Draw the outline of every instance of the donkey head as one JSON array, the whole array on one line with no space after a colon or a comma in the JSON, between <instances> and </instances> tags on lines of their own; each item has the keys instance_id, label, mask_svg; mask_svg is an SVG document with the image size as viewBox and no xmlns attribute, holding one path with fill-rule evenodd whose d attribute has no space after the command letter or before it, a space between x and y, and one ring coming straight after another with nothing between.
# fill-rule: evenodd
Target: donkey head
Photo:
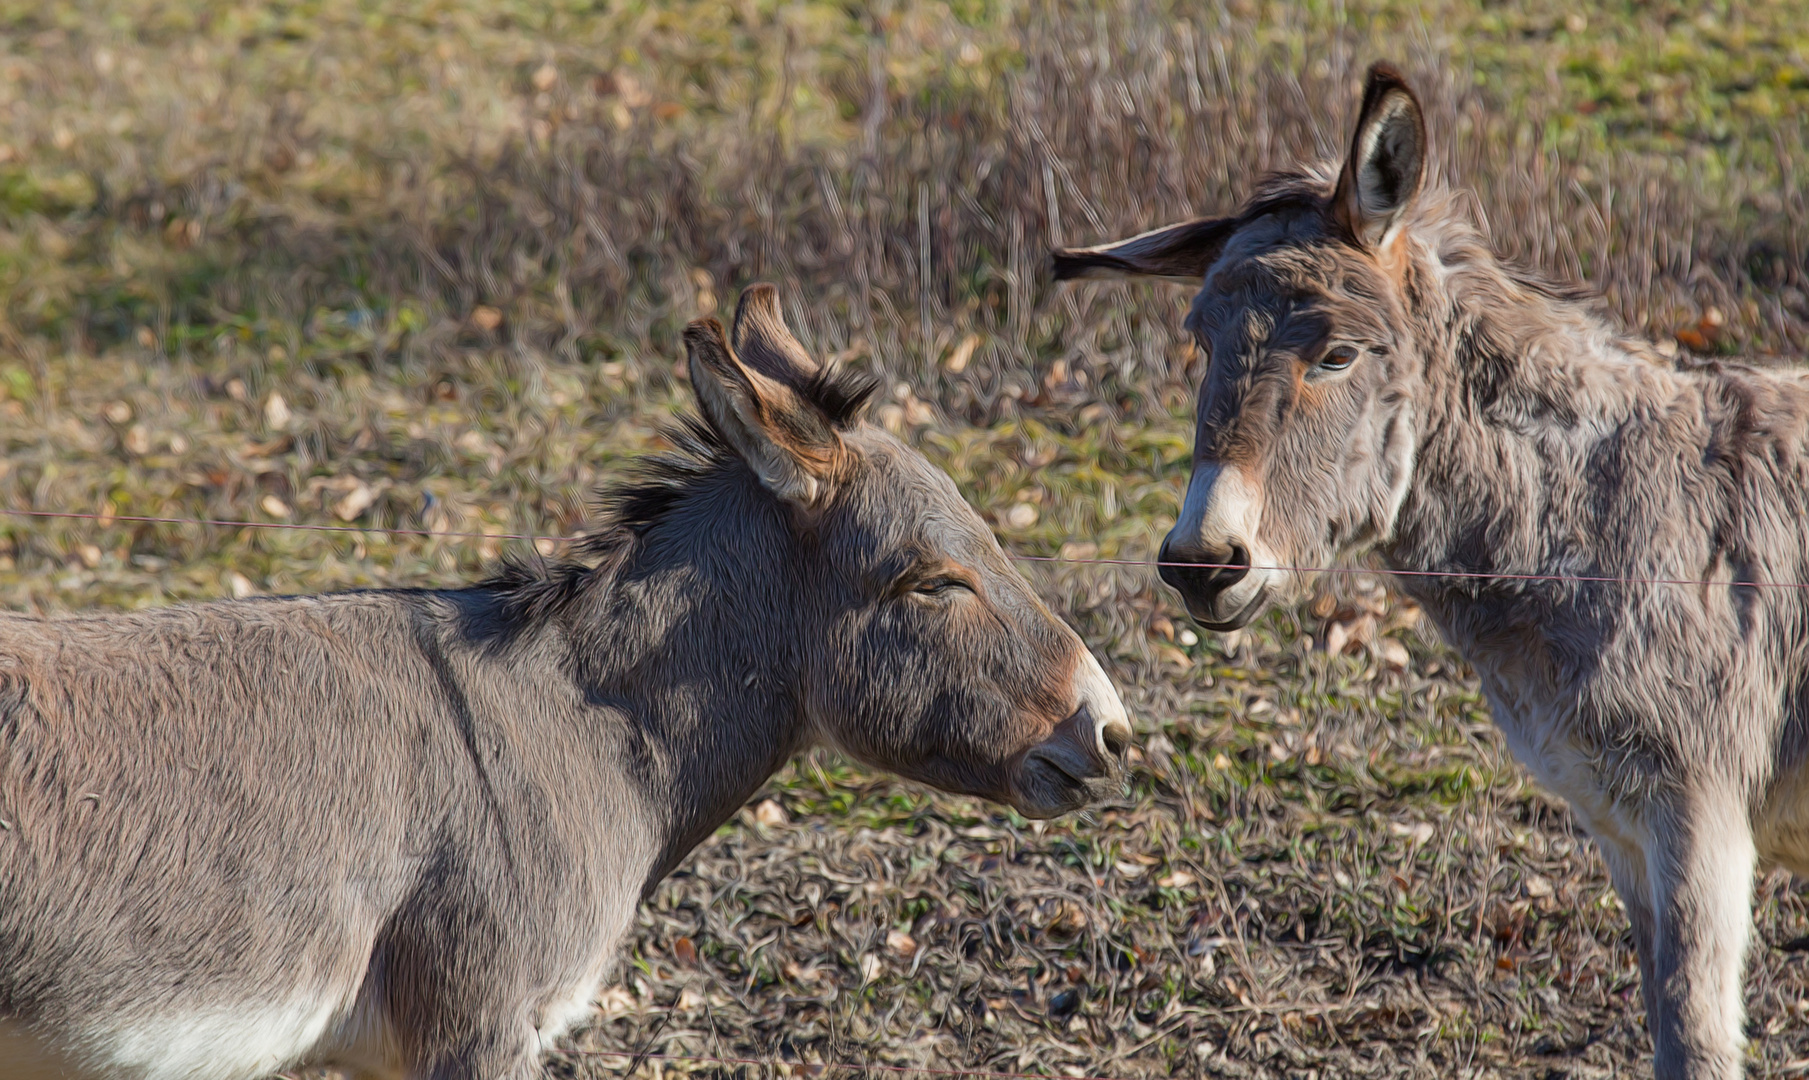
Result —
<instances>
[{"instance_id":1,"label":"donkey head","mask_svg":"<svg viewBox=\"0 0 1809 1080\"><path fill-rule=\"evenodd\" d=\"M1329 169L1273 179L1237 216L1174 225L1113 244L1055 253L1057 279L1108 274L1151 275L1204 281L1185 323L1209 362L1198 396L1192 475L1178 520L1161 546L1159 562L1218 566L1161 565L1161 577L1181 594L1193 618L1213 630L1238 628L1297 587L1295 567L1321 565L1339 554L1387 539L1407 492L1417 446L1412 405L1420 349L1405 313L1416 270L1404 218L1421 189L1427 140L1419 102L1399 74L1385 65L1372 66L1348 156L1334 179Z\"/></svg>"},{"instance_id":2,"label":"donkey head","mask_svg":"<svg viewBox=\"0 0 1809 1080\"><path fill-rule=\"evenodd\" d=\"M1094 800L1116 781L1130 734L1126 712L1115 690L1078 636L1039 601L948 477L914 450L859 416L868 389L819 368L783 322L773 287L756 285L742 296L730 340L715 321L694 322L686 331L691 377L708 423L752 473L778 510L798 615L794 696L815 736L866 762L939 787L1007 801L1029 817L1054 816Z\"/></svg>"}]
</instances>

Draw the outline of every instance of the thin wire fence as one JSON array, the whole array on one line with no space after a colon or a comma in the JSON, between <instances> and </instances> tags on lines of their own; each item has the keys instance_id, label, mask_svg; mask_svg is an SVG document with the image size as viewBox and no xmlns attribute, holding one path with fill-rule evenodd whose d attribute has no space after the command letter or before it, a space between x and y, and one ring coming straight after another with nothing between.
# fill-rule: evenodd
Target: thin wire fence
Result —
<instances>
[{"instance_id":1,"label":"thin wire fence","mask_svg":"<svg viewBox=\"0 0 1809 1080\"><path fill-rule=\"evenodd\" d=\"M1809 589L1809 582L1786 582L1605 575L1485 572L1448 570L1167 561L1030 554L1007 550L1008 556L1019 561L1079 565L1099 565L1339 574L1385 574L1394 576L1489 581L1714 587L1719 586L1800 590ZM515 533L429 530L388 527L94 513L0 508L0 515L27 518L92 520L105 525L123 522L435 538L528 541L537 545L577 543L584 537Z\"/></svg>"}]
</instances>

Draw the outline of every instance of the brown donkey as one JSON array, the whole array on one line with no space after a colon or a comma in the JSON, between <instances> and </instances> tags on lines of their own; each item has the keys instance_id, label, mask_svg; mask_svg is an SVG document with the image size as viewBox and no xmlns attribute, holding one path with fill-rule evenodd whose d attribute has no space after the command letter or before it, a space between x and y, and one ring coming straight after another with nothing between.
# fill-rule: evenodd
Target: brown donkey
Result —
<instances>
[{"instance_id":1,"label":"brown donkey","mask_svg":"<svg viewBox=\"0 0 1809 1080\"><path fill-rule=\"evenodd\" d=\"M1756 864L1809 871L1809 592L1809 438L1809 387L1799 375L1724 364L1682 371L1566 293L1499 262L1448 191L1421 189L1427 148L1420 104L1398 73L1372 68L1346 161L1271 179L1237 215L1176 225L1114 244L1056 254L1056 275L1150 274L1203 282L1185 323L1210 360L1199 394L1192 479L1162 560L1230 564L1225 570L1164 566L1161 572L1204 626L1232 629L1300 589L1298 568L1373 549L1388 568L1474 573L1708 580L1691 585L1404 577L1398 579L1477 669L1508 743L1547 785L1567 798L1597 841L1631 918L1659 1077L1733 1078L1742 1072L1742 977Z\"/></svg>"},{"instance_id":2,"label":"brown donkey","mask_svg":"<svg viewBox=\"0 0 1809 1080\"><path fill-rule=\"evenodd\" d=\"M999 799L1036 818L1074 810L1112 787L1130 733L1121 701L1080 639L1039 602L946 475L858 414L869 387L817 367L783 324L770 286L743 296L730 344L715 321L693 323L684 335L703 418L681 435L682 447L618 493L585 563L518 569L471 588L216 602L149 612L56 618L0 617L0 1077L242 1078L314 1063L368 1075L494 1080L535 1075L541 1049L586 1010L641 897L800 747L827 742L863 761L942 788Z\"/></svg>"}]
</instances>

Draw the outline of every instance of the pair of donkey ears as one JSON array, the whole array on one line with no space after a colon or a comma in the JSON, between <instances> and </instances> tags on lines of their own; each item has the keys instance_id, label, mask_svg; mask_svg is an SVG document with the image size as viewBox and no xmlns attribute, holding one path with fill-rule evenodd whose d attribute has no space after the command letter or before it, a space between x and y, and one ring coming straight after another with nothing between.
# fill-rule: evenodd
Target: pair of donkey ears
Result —
<instances>
[{"instance_id":1,"label":"pair of donkey ears","mask_svg":"<svg viewBox=\"0 0 1809 1080\"><path fill-rule=\"evenodd\" d=\"M782 500L804 508L816 503L827 490L843 448L836 422L803 391L822 375L818 366L784 322L775 287L758 283L742 293L729 335L715 319L693 321L684 332L690 378L705 418L770 491Z\"/></svg>"},{"instance_id":2,"label":"pair of donkey ears","mask_svg":"<svg viewBox=\"0 0 1809 1080\"><path fill-rule=\"evenodd\" d=\"M1390 65L1378 63L1370 68L1358 120L1329 208L1333 221L1346 238L1370 250L1380 250L1422 186L1426 153L1426 132L1421 106L1402 75ZM1124 275L1176 278L1199 282L1210 268L1241 221L1237 218L1202 219L1164 227L1121 241L1087 248L1059 249L1054 254L1055 280Z\"/></svg>"}]
</instances>

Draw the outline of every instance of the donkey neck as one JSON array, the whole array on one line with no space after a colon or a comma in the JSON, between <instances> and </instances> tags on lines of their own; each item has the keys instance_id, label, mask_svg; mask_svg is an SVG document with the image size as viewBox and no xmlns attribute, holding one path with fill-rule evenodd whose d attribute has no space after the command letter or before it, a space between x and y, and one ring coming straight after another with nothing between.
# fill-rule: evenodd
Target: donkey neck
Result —
<instances>
[{"instance_id":1,"label":"donkey neck","mask_svg":"<svg viewBox=\"0 0 1809 1080\"><path fill-rule=\"evenodd\" d=\"M1427 282L1417 319L1425 346L1424 381L1414 403L1420 437L1412 481L1382 554L1392 568L1479 574L1611 575L1628 572L1628 553L1603 542L1624 510L1612 472L1639 420L1668 411L1688 392L1688 381L1642 346L1621 337L1582 304L1510 275L1478 244L1423 277ZM1402 585L1423 602L1471 604L1494 595L1505 599L1527 595L1528 583L1408 577Z\"/></svg>"},{"instance_id":2,"label":"donkey neck","mask_svg":"<svg viewBox=\"0 0 1809 1080\"><path fill-rule=\"evenodd\" d=\"M615 732L624 768L656 817L661 848L643 888L650 889L694 847L731 816L809 738L796 691L804 591L798 576L797 544L775 504L744 475L721 475L702 482L620 543L599 568L583 571L558 619L566 665L581 696Z\"/></svg>"}]
</instances>

